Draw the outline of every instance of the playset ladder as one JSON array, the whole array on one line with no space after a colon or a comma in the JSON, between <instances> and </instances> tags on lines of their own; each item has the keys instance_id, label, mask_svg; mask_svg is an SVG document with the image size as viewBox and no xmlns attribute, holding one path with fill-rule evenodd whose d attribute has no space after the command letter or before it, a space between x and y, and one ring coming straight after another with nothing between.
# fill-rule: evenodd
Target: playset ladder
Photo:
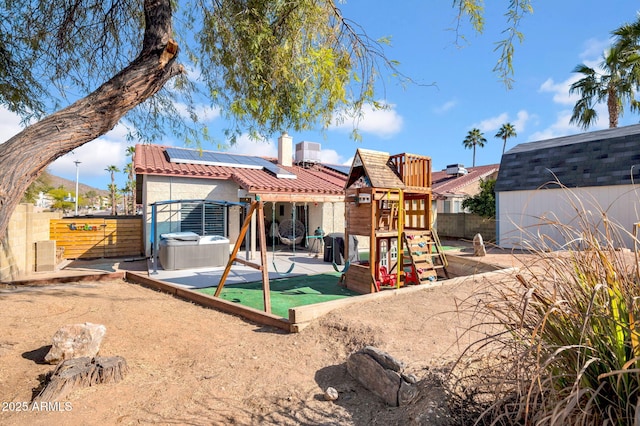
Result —
<instances>
[{"instance_id":1,"label":"playset ladder","mask_svg":"<svg viewBox=\"0 0 640 426\"><path fill-rule=\"evenodd\" d=\"M431 231L425 231L418 234L411 234L403 233L403 237L404 247L407 253L403 265L411 267L411 272L405 275L405 283L411 282L418 284L428 281L437 280L437 270L443 270L444 275L448 280L449 276L446 268L447 264L446 258L442 250L437 234Z\"/></svg>"}]
</instances>

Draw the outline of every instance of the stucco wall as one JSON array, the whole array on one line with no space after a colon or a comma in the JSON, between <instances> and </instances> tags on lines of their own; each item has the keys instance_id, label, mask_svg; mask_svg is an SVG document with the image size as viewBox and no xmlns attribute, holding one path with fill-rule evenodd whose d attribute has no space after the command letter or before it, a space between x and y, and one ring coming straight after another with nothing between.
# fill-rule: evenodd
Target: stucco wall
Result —
<instances>
[{"instance_id":1,"label":"stucco wall","mask_svg":"<svg viewBox=\"0 0 640 426\"><path fill-rule=\"evenodd\" d=\"M238 194L239 185L232 181L227 181L195 178L143 175L143 203L145 207L144 228L144 237L146 254L150 256L151 226L152 218L150 203L170 200L191 199L222 200L235 202L239 201ZM158 234L180 231L180 208L176 205L167 205L158 209ZM234 244L238 236L240 225L240 206L234 206L229 208L228 226L230 243Z\"/></svg>"},{"instance_id":2,"label":"stucco wall","mask_svg":"<svg viewBox=\"0 0 640 426\"><path fill-rule=\"evenodd\" d=\"M345 204L342 202L327 202L322 205L322 228L326 234L337 232L340 233L344 233L345 227Z\"/></svg>"},{"instance_id":3,"label":"stucco wall","mask_svg":"<svg viewBox=\"0 0 640 426\"><path fill-rule=\"evenodd\" d=\"M31 273L35 271L35 242L49 240L49 223L51 219L61 218L62 214L58 212L38 212L33 204L19 204L14 211L8 225L5 243L0 242L0 280L9 281Z\"/></svg>"}]
</instances>

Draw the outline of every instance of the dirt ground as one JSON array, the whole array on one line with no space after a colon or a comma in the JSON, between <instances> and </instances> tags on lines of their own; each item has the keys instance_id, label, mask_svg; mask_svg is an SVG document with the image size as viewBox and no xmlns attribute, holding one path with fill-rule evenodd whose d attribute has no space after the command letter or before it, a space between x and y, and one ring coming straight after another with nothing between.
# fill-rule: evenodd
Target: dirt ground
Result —
<instances>
[{"instance_id":1,"label":"dirt ground","mask_svg":"<svg viewBox=\"0 0 640 426\"><path fill-rule=\"evenodd\" d=\"M359 304L331 312L297 334L288 334L248 322L240 318L206 308L121 280L0 288L0 424L23 425L139 424L144 423L208 425L213 424L269 424L438 425L451 424L443 391L437 386L440 369L455 360L472 337L462 335L471 318L456 312L456 304L487 283L483 278L471 277L456 285L441 285L404 295ZM30 403L43 378L54 366L42 363L54 333L61 325L84 322L104 324L108 329L99 354L103 356L120 355L127 360L129 371L124 380L116 384L104 384L71 392L56 411L35 411ZM389 408L349 376L345 364L348 354L366 345L373 345L393 355L407 365L406 371L419 377L420 397L413 405L399 408ZM508 253L493 250L484 260L509 267L519 265L521 260ZM333 402L324 401L323 392L329 385L338 390L339 398ZM29 411L15 411L26 405Z\"/></svg>"}]
</instances>

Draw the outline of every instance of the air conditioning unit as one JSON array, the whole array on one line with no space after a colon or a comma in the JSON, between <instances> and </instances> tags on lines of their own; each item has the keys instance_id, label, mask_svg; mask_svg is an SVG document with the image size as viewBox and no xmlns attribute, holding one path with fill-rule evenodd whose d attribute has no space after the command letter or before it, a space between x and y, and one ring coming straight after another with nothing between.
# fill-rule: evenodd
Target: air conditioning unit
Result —
<instances>
[{"instance_id":1,"label":"air conditioning unit","mask_svg":"<svg viewBox=\"0 0 640 426\"><path fill-rule=\"evenodd\" d=\"M450 164L452 165L447 165L445 171L447 175L455 175L459 176L461 175L465 175L469 172L465 169L463 164Z\"/></svg>"},{"instance_id":2,"label":"air conditioning unit","mask_svg":"<svg viewBox=\"0 0 640 426\"><path fill-rule=\"evenodd\" d=\"M320 163L320 158L321 144L319 143L303 141L296 144L295 157L295 162L298 164L307 164Z\"/></svg>"}]
</instances>

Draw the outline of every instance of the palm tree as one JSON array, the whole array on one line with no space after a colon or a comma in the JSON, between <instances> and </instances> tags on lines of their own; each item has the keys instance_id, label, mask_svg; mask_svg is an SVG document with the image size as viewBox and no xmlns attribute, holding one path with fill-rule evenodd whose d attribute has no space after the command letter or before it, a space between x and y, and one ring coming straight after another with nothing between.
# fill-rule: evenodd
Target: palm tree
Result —
<instances>
[{"instance_id":1,"label":"palm tree","mask_svg":"<svg viewBox=\"0 0 640 426\"><path fill-rule=\"evenodd\" d=\"M85 197L88 199L89 207L94 208L95 208L96 204L96 199L98 195L96 191L92 190L88 190L85 194Z\"/></svg>"},{"instance_id":2,"label":"palm tree","mask_svg":"<svg viewBox=\"0 0 640 426\"><path fill-rule=\"evenodd\" d=\"M127 197L129 192L129 188L128 184L124 184L126 185L118 190L122 196L123 204L123 211L125 215L128 215L129 213L128 199Z\"/></svg>"},{"instance_id":3,"label":"palm tree","mask_svg":"<svg viewBox=\"0 0 640 426\"><path fill-rule=\"evenodd\" d=\"M518 136L517 135L515 128L511 123L504 123L501 127L494 137L503 139L503 145L502 154L504 155L507 139Z\"/></svg>"},{"instance_id":4,"label":"palm tree","mask_svg":"<svg viewBox=\"0 0 640 426\"><path fill-rule=\"evenodd\" d=\"M133 214L135 214L137 201L136 199L135 184L135 171L134 167L135 157L135 146L129 146L126 151L126 155L131 157L131 165L128 170L129 176L129 182L133 188L131 192L131 203L133 207Z\"/></svg>"},{"instance_id":5,"label":"palm tree","mask_svg":"<svg viewBox=\"0 0 640 426\"><path fill-rule=\"evenodd\" d=\"M135 185L134 181L132 180L133 172L133 164L131 163L127 163L124 169L124 173L127 175L128 179L125 185L129 192L127 195L130 195L129 200L131 201L133 200ZM132 202L133 209L135 212L135 204L136 203Z\"/></svg>"},{"instance_id":6,"label":"palm tree","mask_svg":"<svg viewBox=\"0 0 640 426\"><path fill-rule=\"evenodd\" d=\"M469 131L466 137L463 142L464 147L468 149L473 149L473 163L472 167L475 167L475 162L476 146L483 147L487 141L482 132L478 128L474 128Z\"/></svg>"},{"instance_id":7,"label":"palm tree","mask_svg":"<svg viewBox=\"0 0 640 426\"><path fill-rule=\"evenodd\" d=\"M570 94L576 93L580 95L580 99L575 104L570 122L578 124L585 130L596 122L598 117L594 105L606 101L609 118L609 128L617 128L619 117L623 115L625 102L629 104L631 111L638 111L640 106L635 97L635 93L640 87L640 54L639 50L640 32L640 17L636 23L624 25L612 33L616 37L616 41L605 54L600 64L601 72L582 64L575 67L573 72L582 74L585 76L570 86Z\"/></svg>"},{"instance_id":8,"label":"palm tree","mask_svg":"<svg viewBox=\"0 0 640 426\"><path fill-rule=\"evenodd\" d=\"M111 183L108 188L109 188L111 195L111 214L116 216L116 192L117 188L115 184L115 173L120 172L116 165L110 165L104 170L109 172L111 179Z\"/></svg>"}]
</instances>

